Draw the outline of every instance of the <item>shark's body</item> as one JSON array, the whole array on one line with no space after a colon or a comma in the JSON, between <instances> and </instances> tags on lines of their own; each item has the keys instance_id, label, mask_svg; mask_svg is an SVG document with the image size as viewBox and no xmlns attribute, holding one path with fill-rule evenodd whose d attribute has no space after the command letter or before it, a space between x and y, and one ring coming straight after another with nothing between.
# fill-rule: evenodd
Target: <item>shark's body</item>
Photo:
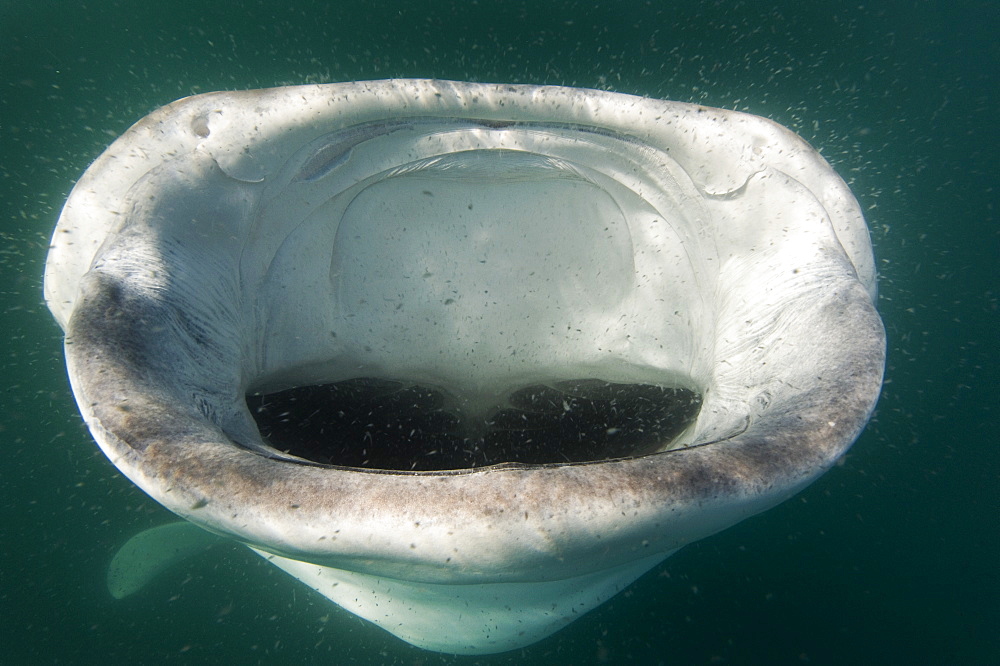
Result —
<instances>
[{"instance_id":1,"label":"shark's body","mask_svg":"<svg viewBox=\"0 0 1000 666\"><path fill-rule=\"evenodd\" d=\"M120 470L169 510L212 532L238 540L339 604L414 644L443 652L488 654L533 643L604 601L681 546L714 533L792 496L831 466L855 440L874 409L884 366L884 331L874 307L874 265L864 220L847 187L818 154L792 133L766 120L734 112L579 89L400 80L199 95L154 111L115 142L78 182L60 218L46 268L46 301L67 335L68 372L82 413L99 445ZM247 407L246 394L340 382L356 387L431 387L435 414L462 414L465 431L444 433L459 462L446 470L370 469L306 455L265 439ZM657 422L633 428L638 446L583 458L518 458L518 445L542 443L581 404L619 415L650 390L690 397L691 418L650 444ZM587 415L588 441L612 441L621 428ZM356 447L376 446L362 422ZM498 441L497 452L478 459L473 449ZM408 427L391 441L406 443L420 429Z\"/></svg>"}]
</instances>

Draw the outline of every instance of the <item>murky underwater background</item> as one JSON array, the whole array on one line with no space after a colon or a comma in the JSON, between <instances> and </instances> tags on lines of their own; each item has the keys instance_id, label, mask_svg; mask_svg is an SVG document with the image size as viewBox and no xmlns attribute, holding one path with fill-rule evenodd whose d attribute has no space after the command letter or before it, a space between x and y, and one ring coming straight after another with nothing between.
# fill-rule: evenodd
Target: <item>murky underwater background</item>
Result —
<instances>
[{"instance_id":1,"label":"murky underwater background","mask_svg":"<svg viewBox=\"0 0 1000 666\"><path fill-rule=\"evenodd\" d=\"M1000 464L995 433L998 399L998 133L1000 9L995 2L757 3L406 0L398 2L2 2L0 6L0 293L4 340L0 424L0 663L649 664L969 664L999 662ZM63 201L79 175L106 145L147 112L184 95L215 90L392 77L432 77L483 81L563 84L598 88L748 111L789 126L815 145L848 181L868 215L881 276L879 305L890 338L887 380L876 416L842 464L788 503L683 550L618 597L546 640L522 651L477 658L438 655L413 648L336 607L242 548L217 548L126 601L111 600L103 583L109 558L128 536L172 517L116 472L93 444L78 416L63 370L60 332L41 301L41 273L48 240Z\"/></svg>"}]
</instances>

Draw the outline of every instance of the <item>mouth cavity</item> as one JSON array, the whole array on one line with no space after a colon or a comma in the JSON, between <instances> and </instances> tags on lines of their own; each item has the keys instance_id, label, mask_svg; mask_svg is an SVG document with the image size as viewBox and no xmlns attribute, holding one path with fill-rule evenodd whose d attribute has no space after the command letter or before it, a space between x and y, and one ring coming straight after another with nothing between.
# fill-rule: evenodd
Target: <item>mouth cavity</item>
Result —
<instances>
[{"instance_id":1,"label":"mouth cavity","mask_svg":"<svg viewBox=\"0 0 1000 666\"><path fill-rule=\"evenodd\" d=\"M247 402L262 436L273 448L320 464L399 471L436 471L472 468L503 463L542 464L576 463L642 456L666 450L696 420L703 398L691 389L648 384L616 383L595 379L565 380L522 387L508 394L505 403L484 411L463 404L461 397L440 387L374 378L361 377L334 383L247 396Z\"/></svg>"},{"instance_id":2,"label":"mouth cavity","mask_svg":"<svg viewBox=\"0 0 1000 666\"><path fill-rule=\"evenodd\" d=\"M289 180L288 201L269 203L266 210L288 211L304 200L310 207L296 215L259 291L267 305L261 327L267 373L248 382L247 406L269 447L323 465L399 471L442 471L511 463L534 465L591 462L642 456L673 448L699 415L705 371L702 344L708 324L701 284L709 273L686 243L692 222L681 203L698 200L684 177L655 168L669 158L633 141L569 127L451 125L430 121L349 129L323 141ZM412 161L382 169L382 154L416 156ZM298 305L292 294L308 294L308 309ZM607 162L607 174L588 166Z\"/></svg>"}]
</instances>

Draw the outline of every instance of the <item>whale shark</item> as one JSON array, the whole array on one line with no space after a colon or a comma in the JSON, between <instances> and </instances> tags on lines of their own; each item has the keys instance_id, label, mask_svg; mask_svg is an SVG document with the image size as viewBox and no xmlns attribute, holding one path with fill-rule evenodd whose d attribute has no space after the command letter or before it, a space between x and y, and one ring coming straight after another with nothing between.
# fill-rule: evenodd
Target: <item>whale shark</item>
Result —
<instances>
[{"instance_id":1,"label":"whale shark","mask_svg":"<svg viewBox=\"0 0 1000 666\"><path fill-rule=\"evenodd\" d=\"M606 601L674 552L791 498L835 464L860 435L875 408L885 364L885 332L875 307L876 271L867 226L852 191L820 154L794 133L764 118L729 110L578 88L423 80L384 80L201 94L176 101L137 121L87 169L69 195L54 232L43 279L46 303L63 331L69 383L90 433L112 464L148 495L185 521L136 537L112 562L108 588L119 597L134 593L171 561L221 541L242 544L339 605L415 646L446 653L489 654L534 644Z\"/></svg>"}]
</instances>

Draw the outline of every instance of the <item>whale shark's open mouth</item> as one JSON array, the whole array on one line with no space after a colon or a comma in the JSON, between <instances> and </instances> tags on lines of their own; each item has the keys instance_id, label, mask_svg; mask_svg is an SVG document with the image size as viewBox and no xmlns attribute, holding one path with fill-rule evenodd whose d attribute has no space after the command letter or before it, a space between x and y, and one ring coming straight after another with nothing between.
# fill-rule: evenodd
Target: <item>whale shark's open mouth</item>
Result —
<instances>
[{"instance_id":1,"label":"whale shark's open mouth","mask_svg":"<svg viewBox=\"0 0 1000 666\"><path fill-rule=\"evenodd\" d=\"M874 307L875 269L864 219L848 188L819 155L791 132L760 118L728 111L570 88L395 80L201 95L161 108L129 129L83 175L63 209L46 266L45 299L65 332L69 380L93 436L118 469L171 511L204 528L243 543L336 602L413 644L443 652L488 653L529 645L601 603L681 546L718 531L791 496L831 466L857 437L873 410L884 367L884 332ZM173 528L155 533L190 550L202 542ZM114 592L142 585L116 565Z\"/></svg>"},{"instance_id":2,"label":"whale shark's open mouth","mask_svg":"<svg viewBox=\"0 0 1000 666\"><path fill-rule=\"evenodd\" d=\"M642 384L617 384L597 380L565 381L524 387L512 393L506 402L485 414L465 414L461 407L462 400L438 388L361 377L330 385L304 387L249 399L249 405L263 437L276 449L317 462L336 465L393 470L442 470L478 467L507 462L534 464L595 461L645 455L669 448L675 438L695 421L701 398L691 390Z\"/></svg>"},{"instance_id":3,"label":"whale shark's open mouth","mask_svg":"<svg viewBox=\"0 0 1000 666\"><path fill-rule=\"evenodd\" d=\"M683 204L695 194L662 187L673 180L659 165L668 158L632 136L574 123L418 117L364 123L320 137L300 151L303 162L289 178L295 201L280 210L299 211L262 288L289 293L288 275L315 270L307 282L327 298L329 339L313 343L304 359L277 364L253 385L294 384L296 388L251 398L251 412L268 444L284 452L327 464L398 470L444 470L513 462L533 464L605 460L664 451L694 421L701 399L686 368L703 366L691 341L699 325L702 295L692 287L707 277L683 246L700 208ZM656 360L630 351L633 337L652 331L668 349ZM286 320L288 308L281 308L269 321ZM321 261L302 261L319 246ZM404 162L385 161L385 155L406 157ZM598 153L602 163L581 160Z\"/></svg>"}]
</instances>

